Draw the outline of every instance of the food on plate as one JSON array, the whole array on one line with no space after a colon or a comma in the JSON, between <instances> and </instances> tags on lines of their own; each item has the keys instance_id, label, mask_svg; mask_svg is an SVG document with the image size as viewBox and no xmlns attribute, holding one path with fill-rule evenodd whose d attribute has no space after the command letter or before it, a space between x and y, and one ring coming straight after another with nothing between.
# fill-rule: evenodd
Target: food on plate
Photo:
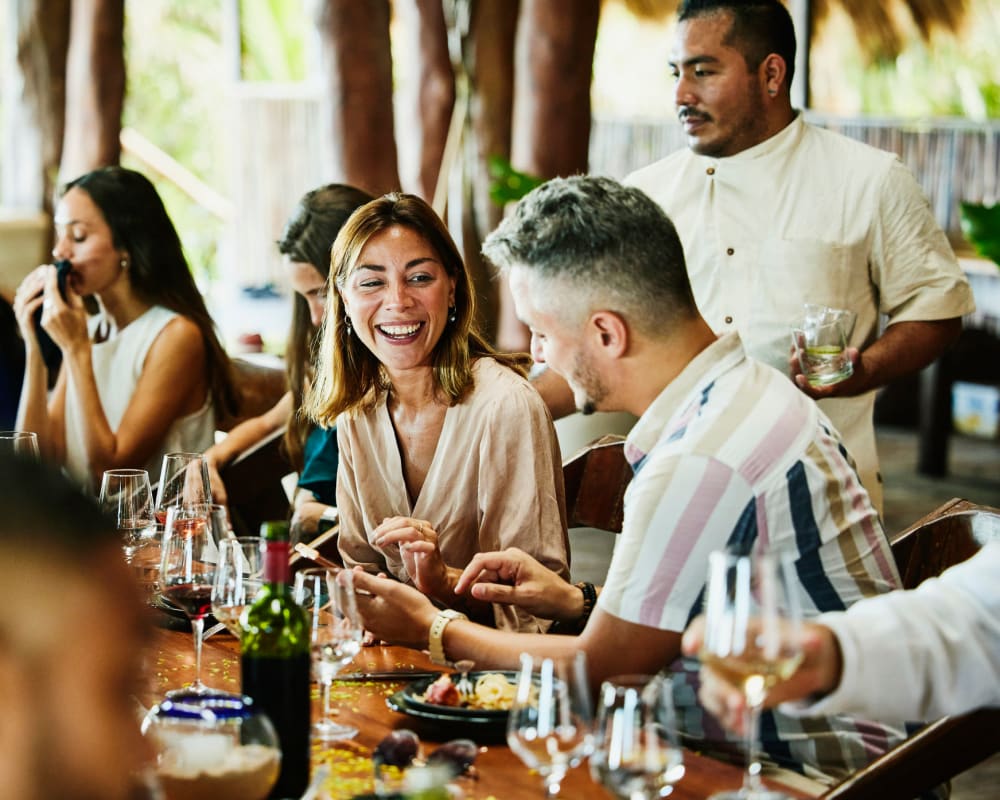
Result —
<instances>
[{"instance_id":1,"label":"food on plate","mask_svg":"<svg viewBox=\"0 0 1000 800\"><path fill-rule=\"evenodd\" d=\"M477 679L472 693L463 696L449 675L442 675L428 687L423 696L423 701L431 704L480 710L510 710L517 688L505 675L498 673L485 673Z\"/></svg>"},{"instance_id":2,"label":"food on plate","mask_svg":"<svg viewBox=\"0 0 1000 800\"><path fill-rule=\"evenodd\" d=\"M446 675L442 675L429 686L424 695L424 701L431 704L454 707L462 705L463 700L457 688L451 680L450 676Z\"/></svg>"}]
</instances>

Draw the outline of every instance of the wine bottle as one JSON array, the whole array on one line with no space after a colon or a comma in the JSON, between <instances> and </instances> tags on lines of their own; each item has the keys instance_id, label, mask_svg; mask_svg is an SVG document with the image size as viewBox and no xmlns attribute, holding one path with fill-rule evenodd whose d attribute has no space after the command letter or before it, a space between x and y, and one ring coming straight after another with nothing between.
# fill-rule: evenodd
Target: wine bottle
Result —
<instances>
[{"instance_id":1,"label":"wine bottle","mask_svg":"<svg viewBox=\"0 0 1000 800\"><path fill-rule=\"evenodd\" d=\"M282 754L279 778L268 798L300 798L308 786L310 761L310 632L307 614L293 599L289 578L289 530L286 522L266 522L261 525L261 535L265 543L263 585L253 602L244 612L242 623L241 650L242 689L270 719L278 735Z\"/></svg>"}]
</instances>

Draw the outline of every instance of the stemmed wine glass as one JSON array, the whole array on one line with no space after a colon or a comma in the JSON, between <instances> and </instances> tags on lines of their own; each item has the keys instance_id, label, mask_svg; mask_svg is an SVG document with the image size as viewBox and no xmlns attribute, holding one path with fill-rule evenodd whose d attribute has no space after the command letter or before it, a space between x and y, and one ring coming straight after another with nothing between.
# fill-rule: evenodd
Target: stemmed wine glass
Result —
<instances>
[{"instance_id":1,"label":"stemmed wine glass","mask_svg":"<svg viewBox=\"0 0 1000 800\"><path fill-rule=\"evenodd\" d=\"M262 539L258 537L223 537L218 541L218 562L212 594L212 613L237 639L241 634L240 617L245 607L252 602L262 584Z\"/></svg>"},{"instance_id":2,"label":"stemmed wine glass","mask_svg":"<svg viewBox=\"0 0 1000 800\"><path fill-rule=\"evenodd\" d=\"M39 447L36 433L28 431L0 431L0 453L6 453L39 460Z\"/></svg>"},{"instance_id":3,"label":"stemmed wine glass","mask_svg":"<svg viewBox=\"0 0 1000 800\"><path fill-rule=\"evenodd\" d=\"M508 717L507 741L511 749L529 768L537 770L543 777L546 797L559 797L561 783L570 768L577 766L590 752L593 742L591 700L584 654L578 651L574 657L564 659L538 658L522 652L516 695Z\"/></svg>"},{"instance_id":4,"label":"stemmed wine glass","mask_svg":"<svg viewBox=\"0 0 1000 800\"><path fill-rule=\"evenodd\" d=\"M131 558L142 545L155 538L156 527L153 512L152 494L147 470L138 469L114 469L103 472L99 501L102 509L116 520L117 527L122 537L122 544L127 560L131 561Z\"/></svg>"},{"instance_id":5,"label":"stemmed wine glass","mask_svg":"<svg viewBox=\"0 0 1000 800\"><path fill-rule=\"evenodd\" d=\"M348 739L357 735L358 729L333 721L330 703L330 688L337 672L347 664L360 652L364 632L356 604L352 572L348 570L328 570L324 568L310 568L297 573L295 577L294 598L309 614L311 627L312 657L314 672L323 689L323 717L313 725L313 737L320 740Z\"/></svg>"},{"instance_id":6,"label":"stemmed wine glass","mask_svg":"<svg viewBox=\"0 0 1000 800\"><path fill-rule=\"evenodd\" d=\"M652 800L669 795L671 788L684 774L682 750L678 743L673 703L671 678L665 676L627 675L612 678L602 683L599 698L593 752L589 758L592 776L616 797L622 800Z\"/></svg>"},{"instance_id":7,"label":"stemmed wine glass","mask_svg":"<svg viewBox=\"0 0 1000 800\"><path fill-rule=\"evenodd\" d=\"M203 694L210 691L201 681L201 650L204 619L212 609L212 589L217 568L217 550L212 540L208 506L204 504L172 506L168 508L163 542L161 547L160 590L164 598L182 610L191 622L195 648L195 680L189 688L168 693L168 697L177 692Z\"/></svg>"},{"instance_id":8,"label":"stemmed wine glass","mask_svg":"<svg viewBox=\"0 0 1000 800\"><path fill-rule=\"evenodd\" d=\"M712 795L712 800L788 800L786 794L764 788L760 780L761 766L758 756L759 716L768 690L794 672L802 658L799 633L801 615L795 590L794 567L789 559L776 553L719 551L710 554L706 596L704 641L700 655L702 662L732 683L742 687L746 700L747 769L741 789Z\"/></svg>"},{"instance_id":9,"label":"stemmed wine glass","mask_svg":"<svg viewBox=\"0 0 1000 800\"><path fill-rule=\"evenodd\" d=\"M167 454L163 457L159 482L157 486L155 513L158 525L165 526L167 509L173 506L207 503L211 503L212 499L207 461L201 453L176 452Z\"/></svg>"}]
</instances>

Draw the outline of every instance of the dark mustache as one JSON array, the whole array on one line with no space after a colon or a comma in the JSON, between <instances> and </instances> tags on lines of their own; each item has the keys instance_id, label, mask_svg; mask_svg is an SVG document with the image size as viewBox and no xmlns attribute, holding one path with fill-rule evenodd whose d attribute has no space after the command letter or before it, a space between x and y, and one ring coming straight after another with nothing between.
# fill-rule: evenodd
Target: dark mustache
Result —
<instances>
[{"instance_id":1,"label":"dark mustache","mask_svg":"<svg viewBox=\"0 0 1000 800\"><path fill-rule=\"evenodd\" d=\"M678 117L681 122L689 120L708 121L712 118L708 114L701 112L689 107L683 106L678 109Z\"/></svg>"}]
</instances>

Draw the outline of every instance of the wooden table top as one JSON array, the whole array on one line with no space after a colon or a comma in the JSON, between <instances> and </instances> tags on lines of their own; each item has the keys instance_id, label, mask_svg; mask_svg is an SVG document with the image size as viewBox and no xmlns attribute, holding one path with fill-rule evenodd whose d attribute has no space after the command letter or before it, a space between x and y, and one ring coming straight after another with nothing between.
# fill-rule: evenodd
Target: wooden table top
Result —
<instances>
[{"instance_id":1,"label":"wooden table top","mask_svg":"<svg viewBox=\"0 0 1000 800\"><path fill-rule=\"evenodd\" d=\"M371 755L373 748L393 729L409 728L419 735L425 755L438 744L456 738L471 738L484 747L475 762L479 777L460 779L465 800L512 800L543 797L541 777L527 768L506 745L503 726L486 729L475 726L446 727L390 710L385 701L405 684L406 677L399 681L338 681L332 686L331 705L338 709L337 721L357 727L360 733L354 740L314 746L313 764L329 763L331 771L322 800L344 800L373 791ZM166 691L189 684L194 678L194 651L190 632L157 627L149 663L149 686L141 700L149 707L160 700ZM740 786L742 768L685 750L685 776L677 783L671 796L680 800L701 800L716 791ZM239 643L225 631L204 642L202 657L202 680L210 687L235 692L240 688ZM373 672L435 669L425 655L404 647L367 647L344 672ZM586 763L570 771L562 785L562 796L579 800L606 799L612 796L591 779ZM319 696L314 686L314 720L321 711ZM783 786L794 798L805 796Z\"/></svg>"}]
</instances>

